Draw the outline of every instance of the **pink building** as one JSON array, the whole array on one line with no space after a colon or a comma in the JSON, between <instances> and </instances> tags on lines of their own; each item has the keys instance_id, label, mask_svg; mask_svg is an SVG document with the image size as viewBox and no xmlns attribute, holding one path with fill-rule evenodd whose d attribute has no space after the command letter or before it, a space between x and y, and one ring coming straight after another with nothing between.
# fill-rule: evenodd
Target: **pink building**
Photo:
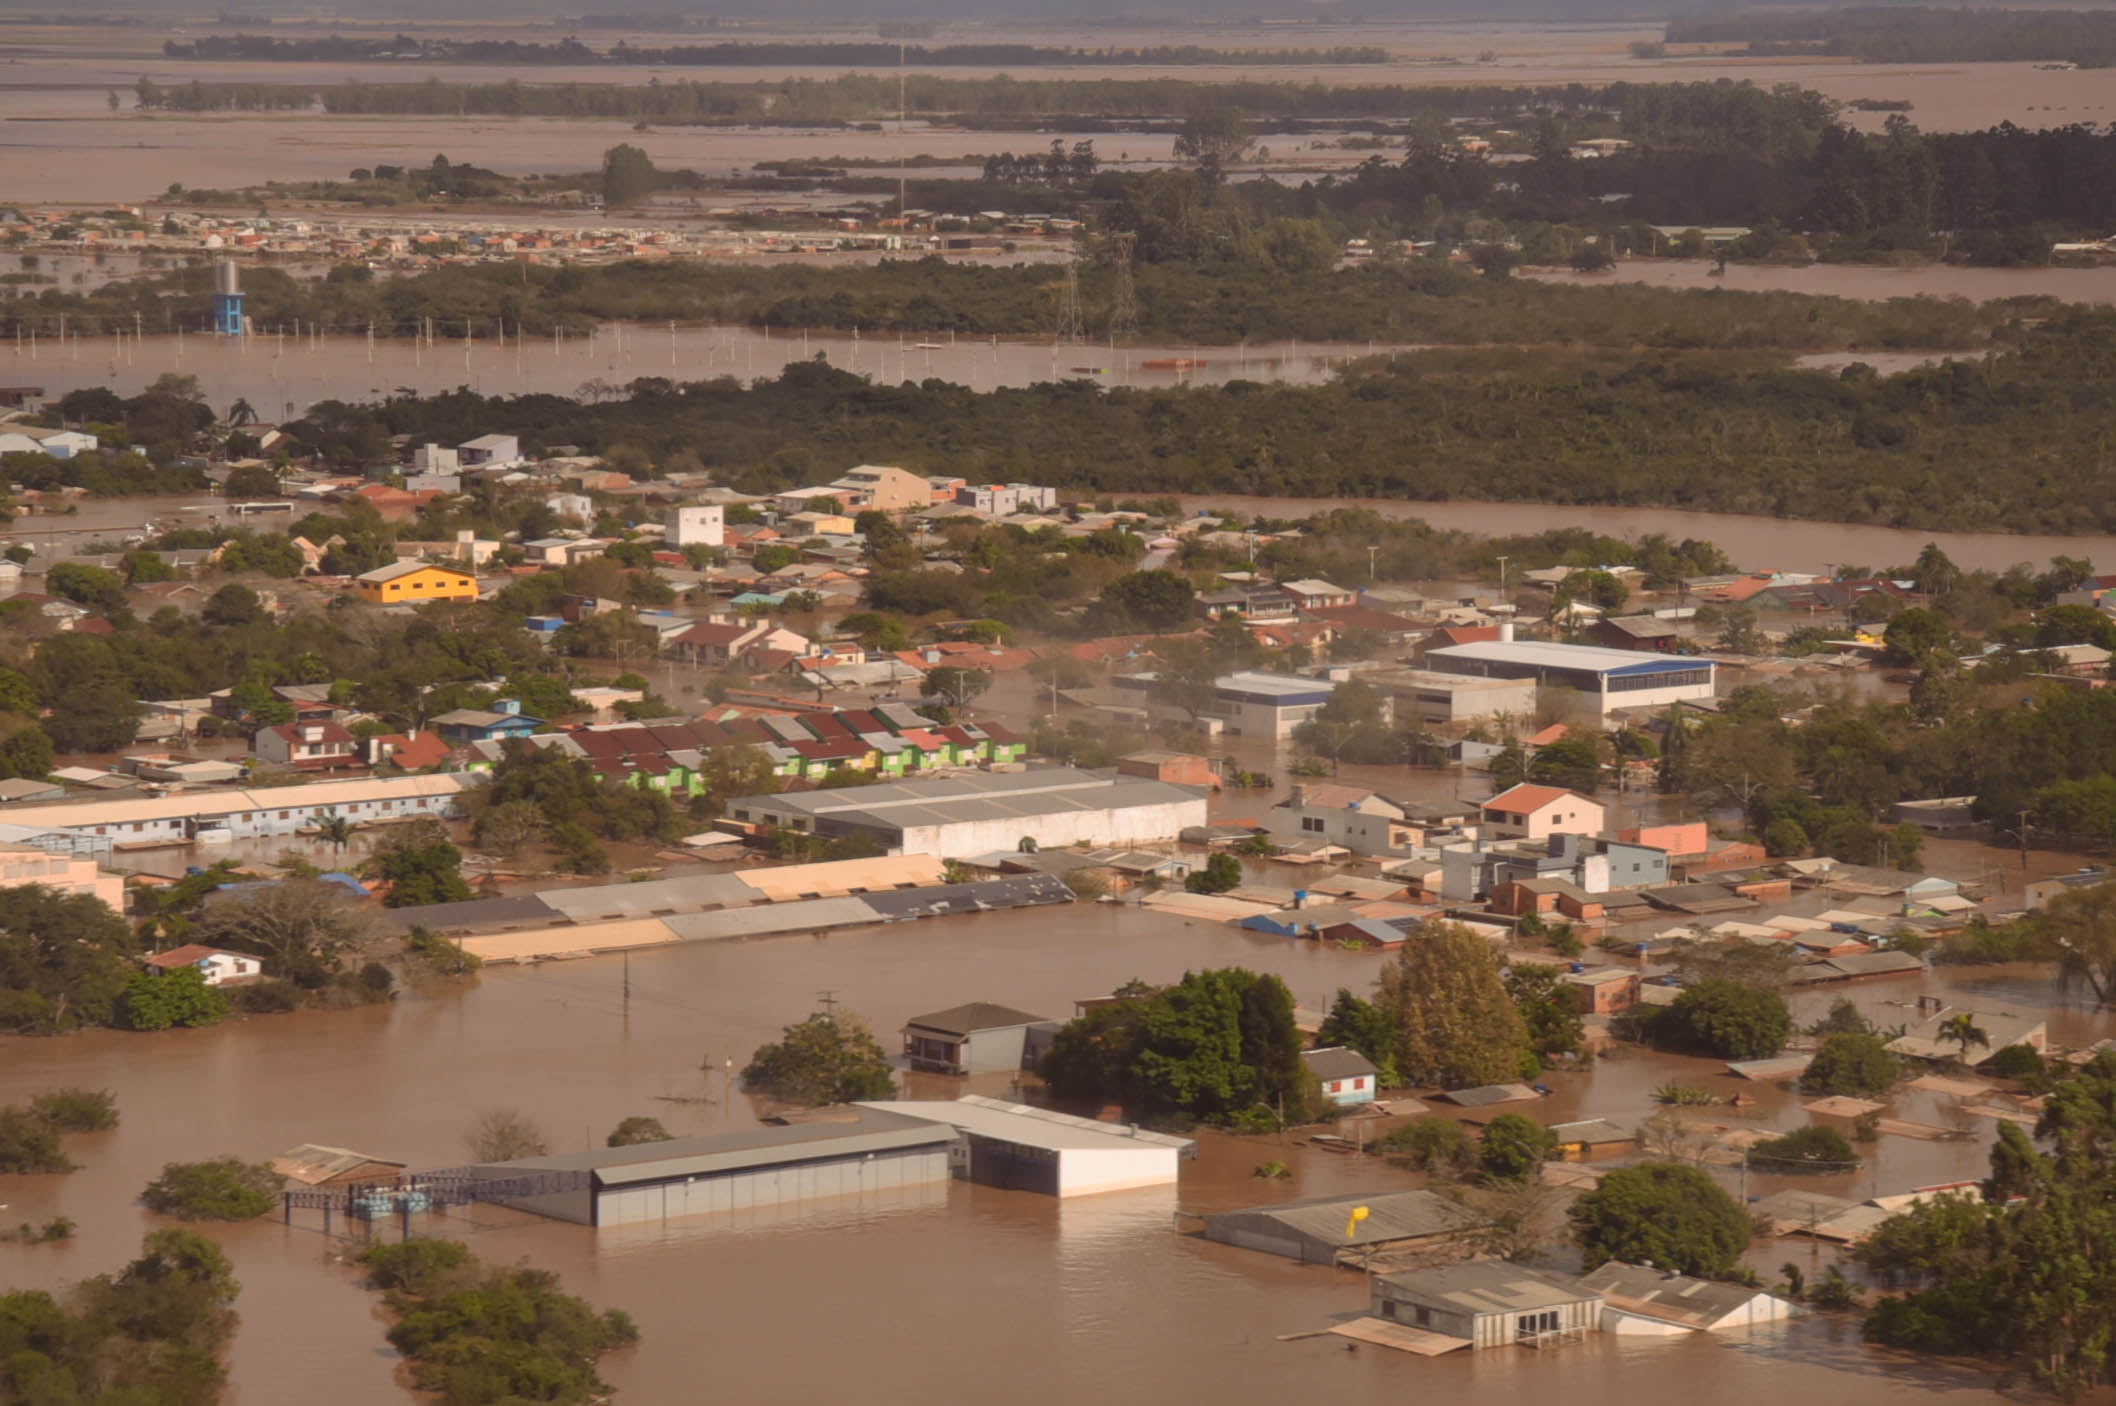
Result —
<instances>
[{"instance_id":1,"label":"pink building","mask_svg":"<svg viewBox=\"0 0 2116 1406\"><path fill-rule=\"evenodd\" d=\"M0 889L39 883L67 895L85 894L100 899L116 912L124 912L123 881L121 875L101 871L92 858L52 853L28 845L0 844Z\"/></svg>"}]
</instances>

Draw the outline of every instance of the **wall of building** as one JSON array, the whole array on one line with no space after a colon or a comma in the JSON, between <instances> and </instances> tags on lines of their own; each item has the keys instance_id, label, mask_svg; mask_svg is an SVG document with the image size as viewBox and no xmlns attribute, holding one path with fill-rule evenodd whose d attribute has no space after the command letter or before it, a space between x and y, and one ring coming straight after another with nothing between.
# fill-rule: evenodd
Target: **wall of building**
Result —
<instances>
[{"instance_id":1,"label":"wall of building","mask_svg":"<svg viewBox=\"0 0 2116 1406\"><path fill-rule=\"evenodd\" d=\"M735 1173L674 1179L635 1186L602 1189L595 1195L597 1226L618 1226L713 1214L761 1210L792 1203L863 1194L949 1180L949 1157L946 1147L922 1147L750 1169Z\"/></svg>"},{"instance_id":2,"label":"wall of building","mask_svg":"<svg viewBox=\"0 0 2116 1406\"><path fill-rule=\"evenodd\" d=\"M1058 1196L1067 1197L1174 1184L1178 1181L1178 1150L1171 1147L1146 1146L1137 1148L1090 1149L1070 1148L1059 1153Z\"/></svg>"},{"instance_id":3,"label":"wall of building","mask_svg":"<svg viewBox=\"0 0 2116 1406\"><path fill-rule=\"evenodd\" d=\"M996 1072L1017 1072L1021 1069L1028 1029L1027 1025L976 1031L966 1038L961 1049L962 1072L969 1074Z\"/></svg>"},{"instance_id":4,"label":"wall of building","mask_svg":"<svg viewBox=\"0 0 2116 1406\"><path fill-rule=\"evenodd\" d=\"M903 853L934 854L946 859L1014 849L1023 837L1033 838L1040 848L1065 848L1082 841L1101 848L1160 842L1174 839L1184 828L1207 824L1207 803L1204 797L1171 802L904 828L899 848Z\"/></svg>"}]
</instances>

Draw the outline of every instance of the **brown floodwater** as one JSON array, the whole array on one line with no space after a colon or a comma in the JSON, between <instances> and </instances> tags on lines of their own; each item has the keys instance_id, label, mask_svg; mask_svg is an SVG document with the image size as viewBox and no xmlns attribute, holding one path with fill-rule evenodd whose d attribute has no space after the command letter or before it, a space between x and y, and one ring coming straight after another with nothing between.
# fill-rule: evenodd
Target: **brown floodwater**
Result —
<instances>
[{"instance_id":1,"label":"brown floodwater","mask_svg":"<svg viewBox=\"0 0 2116 1406\"><path fill-rule=\"evenodd\" d=\"M2041 565L2054 555L2083 556L2105 568L2116 563L2116 536L1945 532L1668 509L1586 505L1260 497L1228 494L1181 496L1187 512L1226 508L1241 514L1295 519L1344 507L1365 508L1391 516L1422 519L1439 528L1486 536L1582 528L1630 541L1652 533L1716 542L1740 569L1817 571L1850 563L1879 569L1911 562L1926 543L1935 541L1959 566L2000 571L2019 561Z\"/></svg>"},{"instance_id":2,"label":"brown floodwater","mask_svg":"<svg viewBox=\"0 0 2116 1406\"><path fill-rule=\"evenodd\" d=\"M604 1366L624 1401L690 1401L709 1374L718 1400L813 1402L857 1382L868 1401L930 1400L935 1359L976 1365L1030 1403L1144 1394L1256 1401L1300 1392L1375 1403L1415 1390L1444 1403L1535 1391L1613 1406L1692 1390L1705 1373L1724 1401L1994 1400L1987 1373L1872 1353L1845 1324L1818 1321L1759 1335L1642 1346L1602 1339L1556 1354L1503 1352L1431 1363L1327 1340L1275 1342L1362 1307L1358 1278L1175 1237L1171 1213L1414 1183L1386 1165L1255 1139L1209 1138L1177 1188L1068 1202L966 1186L884 1203L827 1205L734 1228L679 1224L604 1235L489 1207L427 1220L421 1231L463 1236L485 1257L552 1267L578 1292L637 1315L645 1341ZM0 1247L0 1283L48 1288L119 1263L156 1222L131 1200L163 1162L231 1153L260 1159L303 1140L350 1146L431 1168L466 1160L462 1131L477 1109L510 1104L534 1118L557 1151L589 1145L625 1114L653 1113L680 1134L749 1126L754 1111L719 1071L830 994L887 1034L915 1011L981 998L1057 1015L1131 977L1165 982L1189 968L1237 963L1282 974L1305 1006L1373 980L1380 956L1329 952L1109 904L1023 914L990 914L809 937L704 946L485 973L474 985L367 1009L243 1021L216 1029L141 1037L102 1032L54 1040L0 1039L0 1101L67 1083L114 1089L124 1117L119 1130L71 1142L82 1169L66 1177L0 1177L6 1222L70 1215L83 1229L62 1247ZM296 1400L330 1406L398 1399L393 1360L372 1307L315 1223L217 1228L244 1284L229 1401L245 1406ZM1858 1197L1977 1173L1991 1132L1913 1092L1897 1114L1967 1130L1968 1141L1883 1140L1858 1173L1813 1184ZM1536 1114L1640 1119L1651 1087L1673 1077L1732 1093L1737 1086L1708 1061L1635 1054L1550 1080L1555 1094ZM2054 1000L2046 976L2010 971L1977 979L2016 1007ZM1917 980L1853 988L1856 1001L1892 1024L1921 985ZM1792 1096L1766 1087L1750 1117L1761 1127L1801 1121ZM2060 1039L2108 1033L2106 1017L2069 1005L2059 1010ZM1790 1241L1756 1252L1764 1273L1817 1252ZM1277 1158L1295 1170L1290 1182L1255 1181L1251 1167ZM1803 1018L1829 998L1801 998ZM1751 1196L1780 1184L1754 1177Z\"/></svg>"}]
</instances>

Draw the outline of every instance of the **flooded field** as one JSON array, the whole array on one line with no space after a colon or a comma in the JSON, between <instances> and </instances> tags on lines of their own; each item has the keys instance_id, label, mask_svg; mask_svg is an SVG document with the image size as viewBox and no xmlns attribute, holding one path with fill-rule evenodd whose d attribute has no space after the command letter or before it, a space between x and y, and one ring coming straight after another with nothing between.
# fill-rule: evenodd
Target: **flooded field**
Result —
<instances>
[{"instance_id":1,"label":"flooded field","mask_svg":"<svg viewBox=\"0 0 2116 1406\"><path fill-rule=\"evenodd\" d=\"M2116 536L2068 536L1946 532L1666 509L1553 504L1410 501L1395 499L1266 498L1237 495L1186 495L1182 500L1189 511L1223 508L1276 518L1300 518L1346 506L1367 508L1390 516L1419 518L1441 528L1490 536L1581 528L1629 540L1653 533L1713 541L1728 553L1740 570L1818 570L1859 563L1876 569L1911 562L1927 542L1935 542L1963 568L2001 571L2018 561L2044 565L2053 554L2083 556L2105 567L2116 562Z\"/></svg>"},{"instance_id":2,"label":"flooded field","mask_svg":"<svg viewBox=\"0 0 2116 1406\"><path fill-rule=\"evenodd\" d=\"M1871 1354L1839 1323L1810 1323L1767 1335L1645 1348L1603 1340L1560 1354L1498 1353L1434 1364L1327 1343L1272 1341L1361 1307L1359 1279L1174 1237L1170 1213L1413 1183L1383 1163L1211 1136L1177 1192L1128 1193L1070 1203L965 1186L891 1205L837 1207L735 1230L680 1225L609 1235L481 1208L421 1228L468 1238L483 1256L556 1268L578 1291L638 1315L645 1345L605 1367L626 1401L679 1401L709 1372L719 1400L813 1402L857 1369L865 1400L903 1403L925 1396L935 1354L968 1352L1019 1378L1011 1393L1037 1404L1158 1390L1247 1401L1304 1392L1378 1404L1414 1390L1438 1402L1483 1401L1507 1391L1551 1391L1610 1405L1694 1388L1704 1372L1725 1401L1992 1400L1984 1376ZM50 1041L0 1040L0 1101L66 1082L115 1089L125 1121L117 1132L76 1140L83 1169L67 1177L0 1178L8 1218L80 1220L81 1238L65 1247L0 1249L6 1283L49 1287L119 1261L153 1222L130 1199L164 1161L238 1152L253 1159L311 1139L437 1167L465 1160L462 1130L480 1107L520 1106L562 1151L591 1143L624 1113L654 1113L680 1134L747 1126L754 1111L718 1070L808 1011L824 989L888 1034L919 1009L984 998L1056 1015L1130 977L1169 981L1188 968L1237 962L1284 975L1304 1005L1371 981L1382 958L1330 952L1102 905L634 955L628 1013L617 959L488 972L470 989L363 1010L257 1021L145 1039L106 1032ZM245 1406L296 1400L334 1406L398 1399L373 1309L315 1227L265 1222L221 1231L245 1286L230 1401ZM1635 1054L1562 1077L1538 1116L1641 1118L1646 1091L1670 1077L1735 1091L1709 1062ZM1978 1173L1988 1124L1960 1143L1886 1139L1858 1173L1813 1185L1856 1196ZM1917 982L1863 986L1852 993L1876 1018L1898 1021ZM2052 999L2042 977L2009 972L1993 994L2018 1006ZM1790 1126L1803 1118L1789 1094L1762 1088L1758 1125ZM2064 1006L2054 1036L2106 1034L2106 1019ZM829 1323L827 1351L790 1351L795 1324ZM1291 1183L1258 1183L1249 1168L1274 1157L1295 1167ZM1791 1241L1758 1252L1764 1270L1814 1253ZM1929 1122L1952 1116L1913 1092L1896 1111Z\"/></svg>"},{"instance_id":3,"label":"flooded field","mask_svg":"<svg viewBox=\"0 0 2116 1406\"><path fill-rule=\"evenodd\" d=\"M776 377L787 364L823 357L833 366L888 384L937 378L983 391L1067 379L1146 387L1222 383L1235 379L1308 384L1326 379L1349 358L1409 349L1388 344L1277 342L1238 347L1058 345L1049 339L983 339L761 330L735 326L657 328L650 325L605 325L591 337L498 340L498 327L487 322L465 341L462 326L441 329L433 345L352 336L256 335L241 339L202 336L72 337L62 348L48 336L32 351L28 343L0 342L0 377L41 385L53 396L83 386L104 386L133 395L166 372L197 376L208 401L218 406L245 397L268 418L293 418L319 399L372 400L403 392L428 394L465 387L491 395L602 393L641 377L701 380L730 376L742 380ZM1175 359L1200 363L1183 371L1146 364Z\"/></svg>"}]
</instances>

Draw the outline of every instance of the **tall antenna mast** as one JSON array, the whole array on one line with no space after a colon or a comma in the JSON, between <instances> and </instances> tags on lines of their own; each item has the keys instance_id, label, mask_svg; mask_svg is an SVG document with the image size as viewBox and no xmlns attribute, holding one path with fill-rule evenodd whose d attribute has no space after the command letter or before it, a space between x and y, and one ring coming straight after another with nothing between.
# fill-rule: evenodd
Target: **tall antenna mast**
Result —
<instances>
[{"instance_id":1,"label":"tall antenna mast","mask_svg":"<svg viewBox=\"0 0 2116 1406\"><path fill-rule=\"evenodd\" d=\"M900 246L908 242L907 167L906 128L907 120L906 83L906 40L899 38L899 122L898 129Z\"/></svg>"},{"instance_id":2,"label":"tall antenna mast","mask_svg":"<svg viewBox=\"0 0 2116 1406\"><path fill-rule=\"evenodd\" d=\"M1082 343L1085 338L1078 283L1077 259L1065 264L1064 279L1055 332L1055 343L1068 345Z\"/></svg>"},{"instance_id":3,"label":"tall antenna mast","mask_svg":"<svg viewBox=\"0 0 2116 1406\"><path fill-rule=\"evenodd\" d=\"M1128 232L1116 235L1113 242L1116 262L1116 286L1108 333L1113 343L1117 338L1134 339L1138 336L1138 312L1131 260L1134 236Z\"/></svg>"}]
</instances>

